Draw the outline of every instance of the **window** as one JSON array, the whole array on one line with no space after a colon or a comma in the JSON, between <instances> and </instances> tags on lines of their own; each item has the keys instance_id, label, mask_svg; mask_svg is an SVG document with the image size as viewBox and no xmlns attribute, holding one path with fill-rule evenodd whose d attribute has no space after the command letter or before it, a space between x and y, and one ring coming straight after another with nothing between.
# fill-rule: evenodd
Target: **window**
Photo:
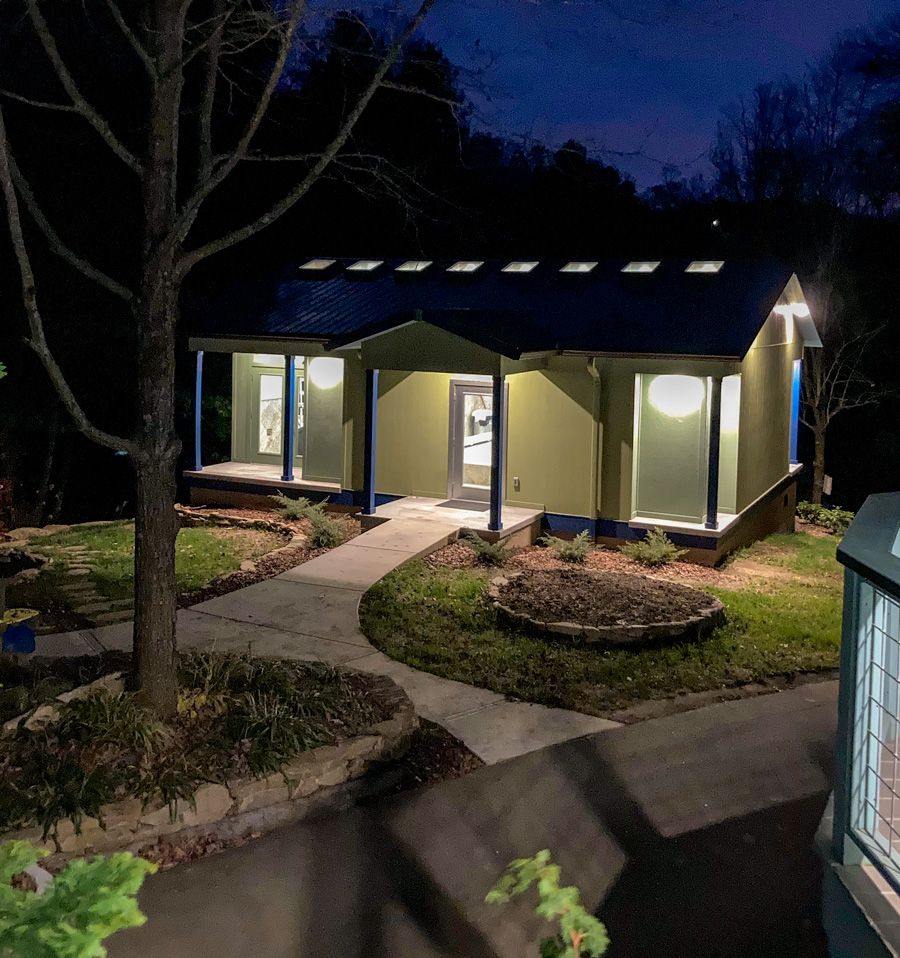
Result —
<instances>
[{"instance_id":1,"label":"window","mask_svg":"<svg viewBox=\"0 0 900 958\"><path fill-rule=\"evenodd\" d=\"M515 261L504 266L502 272L507 273L529 273L538 266L538 261Z\"/></svg>"},{"instance_id":2,"label":"window","mask_svg":"<svg viewBox=\"0 0 900 958\"><path fill-rule=\"evenodd\" d=\"M283 376L264 374L259 377L258 424L257 434L258 438L257 452L264 455L282 455Z\"/></svg>"},{"instance_id":3,"label":"window","mask_svg":"<svg viewBox=\"0 0 900 958\"><path fill-rule=\"evenodd\" d=\"M300 266L300 270L315 271L321 271L327 269L335 264L336 260L332 259L312 259Z\"/></svg>"},{"instance_id":4,"label":"window","mask_svg":"<svg viewBox=\"0 0 900 958\"><path fill-rule=\"evenodd\" d=\"M348 271L359 272L370 272L376 269L383 264L384 261L378 260L360 260L347 267Z\"/></svg>"},{"instance_id":5,"label":"window","mask_svg":"<svg viewBox=\"0 0 900 958\"><path fill-rule=\"evenodd\" d=\"M485 263L482 261L459 261L448 267L447 271L453 273L462 273L471 274L478 270Z\"/></svg>"},{"instance_id":6,"label":"window","mask_svg":"<svg viewBox=\"0 0 900 958\"><path fill-rule=\"evenodd\" d=\"M688 266L684 272L689 273L715 274L719 272L724 265L724 261L693 261Z\"/></svg>"},{"instance_id":7,"label":"window","mask_svg":"<svg viewBox=\"0 0 900 958\"><path fill-rule=\"evenodd\" d=\"M577 273L581 274L590 273L598 264L598 262L588 262L574 261L568 263L560 269L562 273Z\"/></svg>"},{"instance_id":8,"label":"window","mask_svg":"<svg viewBox=\"0 0 900 958\"><path fill-rule=\"evenodd\" d=\"M425 270L432 265L432 261L405 261L396 268L396 272L406 272L417 273Z\"/></svg>"},{"instance_id":9,"label":"window","mask_svg":"<svg viewBox=\"0 0 900 958\"><path fill-rule=\"evenodd\" d=\"M677 522L700 523L705 515L707 488L708 440L708 383L706 377L640 374L635 377L635 408L632 487L632 517L653 518Z\"/></svg>"},{"instance_id":10,"label":"window","mask_svg":"<svg viewBox=\"0 0 900 958\"><path fill-rule=\"evenodd\" d=\"M660 264L660 261L631 261L623 267L622 272L627 273L637 273L644 274L654 272Z\"/></svg>"}]
</instances>

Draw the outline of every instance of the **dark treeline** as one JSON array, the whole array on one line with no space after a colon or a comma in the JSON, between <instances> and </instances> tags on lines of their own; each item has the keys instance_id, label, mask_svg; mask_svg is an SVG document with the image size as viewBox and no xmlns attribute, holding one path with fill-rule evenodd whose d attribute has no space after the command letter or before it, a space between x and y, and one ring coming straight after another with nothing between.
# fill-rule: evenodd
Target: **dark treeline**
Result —
<instances>
[{"instance_id":1,"label":"dark treeline","mask_svg":"<svg viewBox=\"0 0 900 958\"><path fill-rule=\"evenodd\" d=\"M798 80L773 82L725 112L711 156L715 174L707 182L673 177L642 193L612 165L573 141L558 148L498 138L479 130L466 90L474 82L428 43L413 44L372 102L338 160L300 205L256 238L206 262L190 279L195 289L223 288L237 278L311 255L647 258L779 255L797 264L815 307L829 317L828 353L855 336L865 357L848 396L879 402L838 414L829 425L826 468L835 478L835 499L854 507L867 492L900 487L900 430L898 409L900 326L893 317L900 294L898 199L900 188L900 21L843 41ZM58 234L123 280L135 268L121 253L134 213L119 197L105 205L101 185L127 175L79 118L15 99L61 102L60 92L14 4L0 4L0 103L35 196ZM15 524L104 516L130 508L133 480L125 458L92 446L75 432L38 362L23 343L24 325L10 250L0 246L0 357L9 373L0 384L0 476L15 479ZM376 24L343 14L305 38L250 154L198 224L211 235L260 211L310 164L369 75L382 43ZM127 432L134 417L134 331L120 306L51 252L29 222L50 342L88 412L112 431ZM55 24L61 45L123 139L129 139L129 91L139 82L138 68L103 3L84 0L91 31ZM230 366L226 357L208 359L204 454L211 460L228 455ZM258 42L233 61L227 89L213 116L214 130L231 130L242 115L242 80L259 74L271 53ZM189 440L191 390L189 363L179 373L182 435ZM812 431L804 431L806 460L814 454ZM59 156L73 158L61 179Z\"/></svg>"}]
</instances>

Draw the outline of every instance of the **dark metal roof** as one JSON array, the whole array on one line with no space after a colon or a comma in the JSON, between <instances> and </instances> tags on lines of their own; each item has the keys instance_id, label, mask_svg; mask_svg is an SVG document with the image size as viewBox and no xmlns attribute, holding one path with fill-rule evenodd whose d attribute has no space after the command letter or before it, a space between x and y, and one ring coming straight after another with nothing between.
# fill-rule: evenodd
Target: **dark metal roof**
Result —
<instances>
[{"instance_id":1,"label":"dark metal roof","mask_svg":"<svg viewBox=\"0 0 900 958\"><path fill-rule=\"evenodd\" d=\"M900 600L900 493L885 493L869 496L851 524L837 550L837 557L840 562Z\"/></svg>"},{"instance_id":2,"label":"dark metal roof","mask_svg":"<svg viewBox=\"0 0 900 958\"><path fill-rule=\"evenodd\" d=\"M719 274L686 273L687 260L664 261L652 274L623 273L624 260L602 262L588 274L559 272L563 262L542 261L531 273L502 273L506 261L488 261L472 275L447 273L450 261L435 262L422 273L396 273L400 260L390 260L370 273L348 273L346 267L356 260L343 259L327 270L302 272L297 264L270 276L240 282L220 296L210 297L191 310L189 324L192 336L321 339L335 347L419 318L513 358L528 352L559 350L636 354L743 357L790 279L793 270L774 260L726 260Z\"/></svg>"}]
</instances>

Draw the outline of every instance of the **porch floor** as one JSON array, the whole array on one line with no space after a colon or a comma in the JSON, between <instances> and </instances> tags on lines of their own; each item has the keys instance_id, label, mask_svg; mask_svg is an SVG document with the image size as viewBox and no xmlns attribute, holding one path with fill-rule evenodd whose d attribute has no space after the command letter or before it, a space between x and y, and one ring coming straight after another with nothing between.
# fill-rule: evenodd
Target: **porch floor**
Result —
<instances>
[{"instance_id":1,"label":"porch floor","mask_svg":"<svg viewBox=\"0 0 900 958\"><path fill-rule=\"evenodd\" d=\"M465 504L457 500L452 500L412 496L402 498L377 507L374 516L363 517L363 524L391 519L416 519L457 525L460 529L476 532L486 538L505 538L540 521L543 511L508 505L502 507L502 529L499 535L492 533L488 536L489 511L486 503L472 503L472 508L463 508ZM452 506L446 504L450 501L454 502Z\"/></svg>"},{"instance_id":2,"label":"porch floor","mask_svg":"<svg viewBox=\"0 0 900 958\"><path fill-rule=\"evenodd\" d=\"M204 465L202 470L185 470L184 475L190 477L230 480L241 480L259 485L270 486L274 489L306 489L319 492L336 493L341 492L341 484L318 481L307 481L300 476L298 467L293 480L288 481L282 480L280 467L270 464L239 462L230 461L211 465Z\"/></svg>"}]
</instances>

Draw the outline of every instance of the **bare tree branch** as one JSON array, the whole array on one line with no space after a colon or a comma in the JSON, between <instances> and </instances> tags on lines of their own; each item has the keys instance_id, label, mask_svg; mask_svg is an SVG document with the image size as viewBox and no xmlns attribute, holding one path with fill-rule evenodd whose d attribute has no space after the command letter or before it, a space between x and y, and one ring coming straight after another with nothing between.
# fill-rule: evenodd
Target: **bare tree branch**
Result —
<instances>
[{"instance_id":1,"label":"bare tree branch","mask_svg":"<svg viewBox=\"0 0 900 958\"><path fill-rule=\"evenodd\" d=\"M105 0L107 6L112 17L143 65L148 75L154 83L157 79L157 73L155 65L141 42L124 18L115 0Z\"/></svg>"},{"instance_id":2,"label":"bare tree branch","mask_svg":"<svg viewBox=\"0 0 900 958\"><path fill-rule=\"evenodd\" d=\"M46 238L50 248L54 253L67 262L88 278L128 303L133 299L133 293L126 287L81 257L63 242L45 216L32 191L30 185L22 173L11 153L8 160L12 178L19 195L23 198L31 216Z\"/></svg>"},{"instance_id":3,"label":"bare tree branch","mask_svg":"<svg viewBox=\"0 0 900 958\"><path fill-rule=\"evenodd\" d=\"M369 83L344 121L336 135L317 161L297 185L285 196L265 213L251 222L201 246L185 253L180 264L181 276L185 275L201 260L246 239L270 225L295 205L308 191L348 141L358 121L408 41L416 31L437 0L423 0L420 7L401 33L389 48Z\"/></svg>"},{"instance_id":4,"label":"bare tree branch","mask_svg":"<svg viewBox=\"0 0 900 958\"><path fill-rule=\"evenodd\" d=\"M176 229L176 240L182 241L192 225L203 202L229 175L245 155L267 111L272 95L283 72L296 30L305 9L305 0L291 0L288 17L284 26L277 54L255 108L237 144L216 169L212 171L186 203Z\"/></svg>"},{"instance_id":5,"label":"bare tree branch","mask_svg":"<svg viewBox=\"0 0 900 958\"><path fill-rule=\"evenodd\" d=\"M21 279L22 296L31 335L28 344L42 362L63 404L73 419L78 429L88 438L101 445L114 450L124 450L133 456L137 451L137 445L130 440L109 433L94 425L88 418L71 389L62 371L53 356L46 341L41 314L38 306L35 281L22 230L17 199L10 168L10 157L2 111L0 111L0 183L5 201L9 229Z\"/></svg>"},{"instance_id":6,"label":"bare tree branch","mask_svg":"<svg viewBox=\"0 0 900 958\"><path fill-rule=\"evenodd\" d=\"M66 112L80 112L71 104L60 104L26 97L4 88L0 90L0 95L36 108Z\"/></svg>"},{"instance_id":7,"label":"bare tree branch","mask_svg":"<svg viewBox=\"0 0 900 958\"><path fill-rule=\"evenodd\" d=\"M212 121L219 69L219 63L222 47L222 34L230 14L234 8L226 13L224 8L225 0L215 0L214 11L214 18L218 18L213 27L207 42L206 68L200 106L199 164L197 181L198 187L210 174L213 163Z\"/></svg>"},{"instance_id":8,"label":"bare tree branch","mask_svg":"<svg viewBox=\"0 0 900 958\"><path fill-rule=\"evenodd\" d=\"M135 155L123 145L113 132L108 123L84 97L65 64L60 54L53 35L38 6L38 0L27 0L29 15L35 30L60 82L71 100L74 108L95 130L119 158L130 168L140 175L142 171L141 163Z\"/></svg>"}]
</instances>

